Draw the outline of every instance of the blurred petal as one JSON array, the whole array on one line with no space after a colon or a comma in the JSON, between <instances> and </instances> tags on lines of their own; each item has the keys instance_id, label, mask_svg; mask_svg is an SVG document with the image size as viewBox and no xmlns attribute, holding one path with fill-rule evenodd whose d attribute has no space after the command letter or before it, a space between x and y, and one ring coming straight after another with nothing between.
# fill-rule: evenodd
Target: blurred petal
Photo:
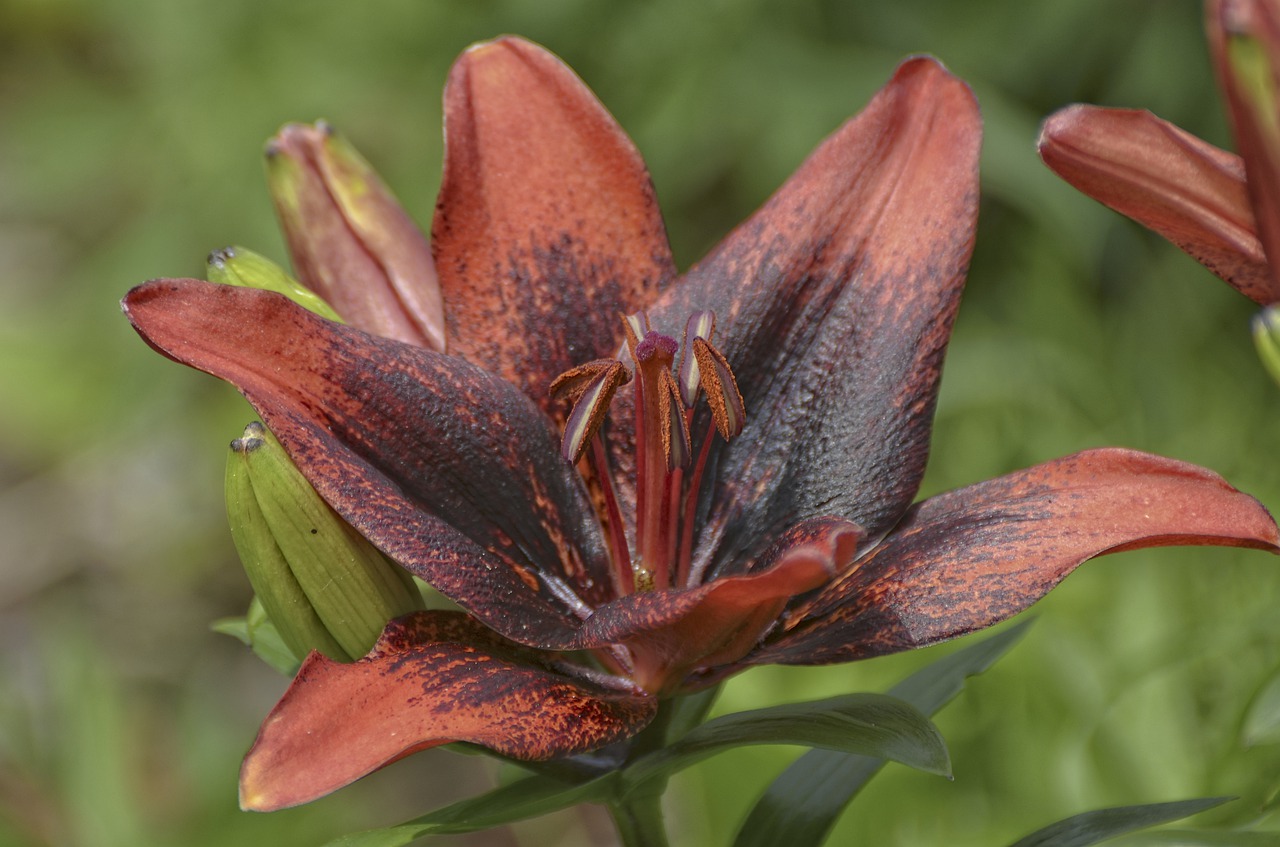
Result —
<instances>
[{"instance_id":1,"label":"blurred petal","mask_svg":"<svg viewBox=\"0 0 1280 847\"><path fill-rule=\"evenodd\" d=\"M432 233L445 301L452 350L515 383L546 410L553 409L547 388L557 375L580 363L613 354L621 342L619 316L644 307L674 274L669 249L648 173L632 143L578 77L556 57L528 41L509 37L471 47L455 64L445 90L446 155L443 181Z\"/></svg>"},{"instance_id":2,"label":"blurred petal","mask_svg":"<svg viewBox=\"0 0 1280 847\"><path fill-rule=\"evenodd\" d=\"M1083 452L929 499L915 506L893 532L813 601L795 610L785 633L748 660L752 663L816 664L845 661L920 647L997 623L1019 612L1044 595L1080 563L1104 553L1161 545L1218 545L1260 548L1275 552L1280 541L1274 520L1255 499L1234 489L1214 473L1190 464L1129 450L1107 449Z\"/></svg>"},{"instance_id":3,"label":"blurred petal","mask_svg":"<svg viewBox=\"0 0 1280 847\"><path fill-rule=\"evenodd\" d=\"M407 343L443 351L445 344L442 302L428 241L366 161L327 124L313 126L287 124L267 145L267 171L269 185L299 278L335 308L347 322L366 331Z\"/></svg>"},{"instance_id":4,"label":"blurred petal","mask_svg":"<svg viewBox=\"0 0 1280 847\"><path fill-rule=\"evenodd\" d=\"M314 652L302 666L288 691L266 719L241 769L241 807L268 812L314 800L412 752L454 741L473 742L520 760L541 760L589 751L634 734L649 723L656 711L656 700L641 693L610 688L558 672L538 661L537 654L501 640L462 614L427 611L393 621L368 656L352 664L341 664Z\"/></svg>"},{"instance_id":5,"label":"blurred petal","mask_svg":"<svg viewBox=\"0 0 1280 847\"><path fill-rule=\"evenodd\" d=\"M385 553L500 631L518 640L553 647L570 636L580 613L567 598L566 584L591 603L607 600L610 582L599 528L577 473L560 458L556 438L544 416L511 385L453 357L384 339L321 319L277 294L187 280L159 280L135 288L124 301L127 314L145 340L168 357L232 382L245 394L309 480L336 511Z\"/></svg>"},{"instance_id":6,"label":"blurred petal","mask_svg":"<svg viewBox=\"0 0 1280 847\"><path fill-rule=\"evenodd\" d=\"M1207 28L1210 45L1226 97L1238 149L1243 159L1259 237L1273 269L1280 268L1280 103L1277 99L1277 88L1280 83L1280 5L1272 0L1211 0L1207 5ZM1263 306L1280 299L1280 279L1273 273L1265 300L1249 295Z\"/></svg>"},{"instance_id":7,"label":"blurred petal","mask_svg":"<svg viewBox=\"0 0 1280 847\"><path fill-rule=\"evenodd\" d=\"M1242 293L1261 304L1276 300L1270 270L1258 236L1241 160L1144 111L1076 105L1057 112L1044 123L1039 141L1039 154L1052 170L1080 191L1164 236Z\"/></svg>"},{"instance_id":8,"label":"blurred petal","mask_svg":"<svg viewBox=\"0 0 1280 847\"><path fill-rule=\"evenodd\" d=\"M785 528L810 516L839 515L864 527L872 538L884 532L912 502L925 466L940 369L973 243L978 197L977 168L981 127L976 103L969 89L933 59L909 59L862 112L825 141L762 209L738 228L650 313L656 329L677 335L693 310L713 310L717 317L717 345L732 368L745 402L748 425L729 447L721 448L713 510L698 559L714 558L710 572L731 562L752 560Z\"/></svg>"},{"instance_id":9,"label":"blurred petal","mask_svg":"<svg viewBox=\"0 0 1280 847\"><path fill-rule=\"evenodd\" d=\"M806 521L789 529L746 574L724 578L691 589L642 592L625 596L597 610L579 632L580 643L587 647L609 644L624 644L631 648L638 664L630 676L652 693L661 694L665 686L681 683L690 669L733 663L755 646L763 634L771 627L786 604L795 597L824 585L852 561L859 542L865 537L857 526L834 517Z\"/></svg>"}]
</instances>

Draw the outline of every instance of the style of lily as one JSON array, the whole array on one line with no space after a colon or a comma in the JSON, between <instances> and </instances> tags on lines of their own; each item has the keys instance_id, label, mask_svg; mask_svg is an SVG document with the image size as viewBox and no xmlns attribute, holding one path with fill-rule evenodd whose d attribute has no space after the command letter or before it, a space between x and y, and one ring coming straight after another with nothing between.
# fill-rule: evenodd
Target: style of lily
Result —
<instances>
[{"instance_id":1,"label":"style of lily","mask_svg":"<svg viewBox=\"0 0 1280 847\"><path fill-rule=\"evenodd\" d=\"M1077 105L1056 112L1044 124L1039 142L1040 155L1049 167L1077 189L1167 238L1241 293L1265 307L1280 300L1280 150L1280 100L1276 100L1280 76L1280 4L1274 0L1209 0L1206 6L1206 30L1240 155L1224 151L1145 111Z\"/></svg>"},{"instance_id":2,"label":"style of lily","mask_svg":"<svg viewBox=\"0 0 1280 847\"><path fill-rule=\"evenodd\" d=\"M466 610L421 612L393 621L368 656L345 665L313 652L265 723L242 768L242 805L266 811L311 801L411 752L449 742L468 741L514 759L624 762L641 732L678 698L756 665L837 663L930 645L1005 620L1041 597L1082 561L1107 552L1178 543L1277 549L1280 537L1266 509L1207 469L1124 449L1090 450L912 504L924 472L941 367L975 237L980 116L969 88L928 57L906 60L866 108L827 139L769 201L692 270L676 275L648 173L635 147L582 82L551 53L518 38L504 38L466 50L450 73L444 98L447 153L429 249L370 171L326 128L287 127L269 148L269 168L299 274L353 325L325 320L275 293L188 280L153 280L129 292L123 306L140 335L163 355L234 383L334 510L388 555Z\"/></svg>"}]
</instances>

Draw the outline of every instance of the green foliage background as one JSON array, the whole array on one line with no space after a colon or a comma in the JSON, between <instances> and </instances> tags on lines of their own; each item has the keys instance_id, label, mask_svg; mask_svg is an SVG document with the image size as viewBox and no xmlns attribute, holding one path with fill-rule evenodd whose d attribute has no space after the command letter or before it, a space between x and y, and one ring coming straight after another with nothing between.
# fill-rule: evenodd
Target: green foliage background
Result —
<instances>
[{"instance_id":1,"label":"green foliage background","mask_svg":"<svg viewBox=\"0 0 1280 847\"><path fill-rule=\"evenodd\" d=\"M1146 107L1221 145L1228 142L1194 0L864 0L708 0L378 0L371 2L0 0L0 845L316 844L343 831L394 822L493 784L489 763L439 750L414 757L311 807L264 816L239 813L233 792L239 758L285 682L206 624L243 609L249 594L222 521L223 450L252 414L231 389L158 358L130 332L115 303L129 287L150 276L200 276L208 250L236 242L285 260L261 178L260 145L283 121L329 118L373 161L419 221L430 221L441 156L439 95L450 61L470 42L510 31L532 37L566 58L627 128L650 163L680 265L687 266L766 197L825 134L858 109L907 53L932 52L973 85L985 111L984 200L978 247L947 366L926 495L1095 445L1128 445L1207 465L1273 506L1280 506L1280 393L1255 361L1247 330L1253 306L1168 245L1058 183L1033 153L1039 120L1073 100ZM891 766L853 806L831 843L1000 845L1057 818L1093 807L1231 793L1243 798L1206 817L1223 825L1270 824L1265 806L1280 783L1280 750L1241 742L1241 716L1280 665L1280 566L1264 553L1180 548L1124 554L1087 565L1037 607L1040 620L1026 641L940 716L957 774L953 783ZM752 747L704 763L679 780L669 802L677 844L725 844L748 804L797 751ZM927 652L826 669L760 669L730 683L721 712L860 689L882 690L931 657ZM585 844L608 836L600 815L575 812L461 843Z\"/></svg>"}]
</instances>

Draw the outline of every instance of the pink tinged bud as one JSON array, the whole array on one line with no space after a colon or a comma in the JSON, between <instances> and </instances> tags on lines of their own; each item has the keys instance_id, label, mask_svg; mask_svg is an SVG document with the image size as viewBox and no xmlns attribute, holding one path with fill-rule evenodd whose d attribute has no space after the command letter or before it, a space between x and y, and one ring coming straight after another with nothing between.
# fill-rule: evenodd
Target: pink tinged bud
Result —
<instances>
[{"instance_id":1,"label":"pink tinged bud","mask_svg":"<svg viewBox=\"0 0 1280 847\"><path fill-rule=\"evenodd\" d=\"M1228 104L1238 150L1244 162L1249 194L1256 220L1258 235L1271 267L1270 286L1264 297L1250 296L1264 305L1280 299L1280 281L1275 273L1280 260L1280 102L1276 93L1280 77L1280 4L1263 0L1219 0L1208 4L1207 30Z\"/></svg>"},{"instance_id":2,"label":"pink tinged bud","mask_svg":"<svg viewBox=\"0 0 1280 847\"><path fill-rule=\"evenodd\" d=\"M441 351L445 349L443 304L428 241L361 155L323 121L313 127L289 123L266 145L267 180L300 280L326 300L352 325L379 335Z\"/></svg>"}]
</instances>

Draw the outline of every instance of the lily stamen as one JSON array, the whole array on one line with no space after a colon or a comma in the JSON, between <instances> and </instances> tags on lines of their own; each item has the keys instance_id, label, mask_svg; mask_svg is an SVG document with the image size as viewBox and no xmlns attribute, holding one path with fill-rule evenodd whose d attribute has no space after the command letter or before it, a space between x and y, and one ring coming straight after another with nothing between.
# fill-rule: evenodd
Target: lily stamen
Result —
<instances>
[{"instance_id":1,"label":"lily stamen","mask_svg":"<svg viewBox=\"0 0 1280 847\"><path fill-rule=\"evenodd\" d=\"M635 374L628 373L622 359L597 360L574 368L554 380L551 393L575 401L566 423L561 453L574 464L587 454L603 494L601 506L614 561L615 587L620 595L688 584L693 534L701 478L709 456L713 425L726 440L740 433L745 417L744 406L727 359L711 345L715 314L705 311L693 313L686 326L678 370L674 369L681 346L672 338L652 330L644 312L624 317L626 345ZM606 451L600 434L606 412L618 388L635 377L636 509L634 547L628 544L616 497L612 491ZM702 391L712 411L694 461L690 431L694 418L694 404Z\"/></svg>"}]
</instances>

